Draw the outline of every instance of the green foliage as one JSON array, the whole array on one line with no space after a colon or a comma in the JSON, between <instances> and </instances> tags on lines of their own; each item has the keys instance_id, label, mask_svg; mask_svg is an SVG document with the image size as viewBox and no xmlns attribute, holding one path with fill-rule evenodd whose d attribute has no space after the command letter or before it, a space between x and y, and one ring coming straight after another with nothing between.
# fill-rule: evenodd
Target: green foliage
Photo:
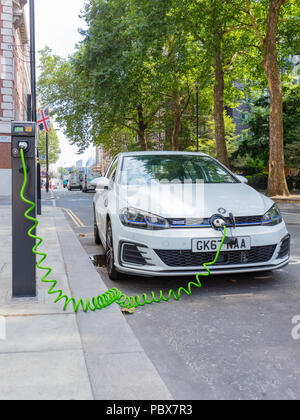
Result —
<instances>
[{"instance_id":1,"label":"green foliage","mask_svg":"<svg viewBox=\"0 0 300 420\"><path fill-rule=\"evenodd\" d=\"M300 170L300 139L298 139L298 140L292 143L287 145L285 148L285 155L287 164L292 167L297 169L299 168Z\"/></svg>"},{"instance_id":2,"label":"green foliage","mask_svg":"<svg viewBox=\"0 0 300 420\"><path fill-rule=\"evenodd\" d=\"M48 148L49 152L49 163L51 164L55 164L59 158L60 152L59 143L59 139L55 130L54 129L53 125L52 128L48 135L49 139L49 144ZM39 154L40 156L45 155L46 155L46 132L40 133L39 131L38 136L38 146ZM42 162L43 164L46 162Z\"/></svg>"},{"instance_id":3,"label":"green foliage","mask_svg":"<svg viewBox=\"0 0 300 420\"><path fill-rule=\"evenodd\" d=\"M202 121L200 132L201 132L199 142L199 151L214 157L216 157L215 128L215 123L212 117ZM224 113L225 125L225 137L228 151L230 158L236 151L238 146L237 142L240 137L235 134L236 130L236 127L231 117ZM193 145L187 148L192 151L196 151L196 137L197 136L193 135Z\"/></svg>"},{"instance_id":4,"label":"green foliage","mask_svg":"<svg viewBox=\"0 0 300 420\"><path fill-rule=\"evenodd\" d=\"M63 129L65 134L69 139L72 144L76 144L80 151L85 149L89 144L91 140L90 133L90 123L95 105L89 102L87 95L87 86L84 85L84 81L77 76L72 61L63 59L53 54L50 48L46 47L40 52L41 74L38 83L38 88L39 94L43 101L50 104L52 112L56 117L56 121Z\"/></svg>"},{"instance_id":5,"label":"green foliage","mask_svg":"<svg viewBox=\"0 0 300 420\"><path fill-rule=\"evenodd\" d=\"M250 176L247 177L249 182L249 185L254 188L261 191L265 191L267 189L268 185L268 178L269 174L267 173L258 173L258 174Z\"/></svg>"},{"instance_id":6,"label":"green foliage","mask_svg":"<svg viewBox=\"0 0 300 420\"><path fill-rule=\"evenodd\" d=\"M234 168L238 173L242 173L245 175L250 176L262 173L265 170L266 166L264 162L258 157L254 158L248 155L241 157L239 155L238 159L232 159L231 164L233 169Z\"/></svg>"},{"instance_id":7,"label":"green foliage","mask_svg":"<svg viewBox=\"0 0 300 420\"><path fill-rule=\"evenodd\" d=\"M269 157L269 99L264 94L267 82L262 63L262 47L245 8L246 0L180 0L86 0L82 17L88 29L81 31L84 40L78 45L75 53L66 60L57 56L47 47L41 51L41 75L39 81L39 92L43 101L49 103L70 142L82 150L90 144L100 144L112 154L122 151L130 151L143 149L168 150L173 146L175 125L179 122L178 150L196 150L196 81L199 85L199 97L200 119L202 124L200 150L206 153L216 156L214 116L214 88L216 84L216 58L220 52L222 70L224 74L224 105L228 108L234 108L249 98L253 108L247 116L249 128L239 140L235 134L235 126L229 117L225 117L226 142L232 165L238 170L250 174L263 171L267 165ZM278 51L283 80L288 84L284 92L286 157L289 164L298 162L299 121L295 119L299 108L299 86L288 83L292 69L289 57L291 53L296 53L299 46L299 27L294 23L300 6L296 0L289 0L282 9L279 24ZM251 0L250 5L260 33L265 37L269 0Z\"/></svg>"},{"instance_id":8,"label":"green foliage","mask_svg":"<svg viewBox=\"0 0 300 420\"><path fill-rule=\"evenodd\" d=\"M69 173L65 168L61 167L59 168L58 169L58 173L60 178L63 179L67 177Z\"/></svg>"},{"instance_id":9,"label":"green foliage","mask_svg":"<svg viewBox=\"0 0 300 420\"><path fill-rule=\"evenodd\" d=\"M239 142L238 152L234 155L235 160L242 160L244 156L248 156L254 159L258 159L263 163L265 168L268 164L269 154L269 110L270 106L269 101L269 97L265 95L259 97L254 92L252 101L250 102L251 110L245 115L248 122L249 129L245 130ZM287 164L294 166L300 166L298 151L300 147L300 121L299 117L300 113L300 85L289 83L283 87L284 139Z\"/></svg>"}]
</instances>

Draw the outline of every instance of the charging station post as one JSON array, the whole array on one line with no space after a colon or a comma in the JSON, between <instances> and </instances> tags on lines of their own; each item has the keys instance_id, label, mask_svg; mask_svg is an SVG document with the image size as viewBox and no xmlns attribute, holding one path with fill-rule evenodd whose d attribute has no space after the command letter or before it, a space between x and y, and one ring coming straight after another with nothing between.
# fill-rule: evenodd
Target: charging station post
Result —
<instances>
[{"instance_id":1,"label":"charging station post","mask_svg":"<svg viewBox=\"0 0 300 420\"><path fill-rule=\"evenodd\" d=\"M19 298L24 297L36 297L36 257L31 249L35 246L35 240L28 236L28 231L32 226L33 223L24 218L24 214L28 209L28 205L21 200L20 193L24 180L24 176L20 153L20 149L23 149L27 167L28 175L28 181L25 192L26 196L31 201L36 202L36 122L13 122L12 125L12 242L13 292L13 297ZM36 217L36 211L32 211L31 217Z\"/></svg>"}]
</instances>

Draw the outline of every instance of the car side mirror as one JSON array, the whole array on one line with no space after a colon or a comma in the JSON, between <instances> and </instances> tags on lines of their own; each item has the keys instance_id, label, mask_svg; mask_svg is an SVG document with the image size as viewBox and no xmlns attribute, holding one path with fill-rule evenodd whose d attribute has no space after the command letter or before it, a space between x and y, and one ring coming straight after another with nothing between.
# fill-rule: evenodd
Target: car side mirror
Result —
<instances>
[{"instance_id":1,"label":"car side mirror","mask_svg":"<svg viewBox=\"0 0 300 420\"><path fill-rule=\"evenodd\" d=\"M110 182L108 178L102 177L100 178L98 178L92 181L91 184L98 190L104 190L109 188Z\"/></svg>"},{"instance_id":2,"label":"car side mirror","mask_svg":"<svg viewBox=\"0 0 300 420\"><path fill-rule=\"evenodd\" d=\"M240 182L247 184L249 183L248 179L245 177L241 175L236 175L236 176Z\"/></svg>"}]
</instances>

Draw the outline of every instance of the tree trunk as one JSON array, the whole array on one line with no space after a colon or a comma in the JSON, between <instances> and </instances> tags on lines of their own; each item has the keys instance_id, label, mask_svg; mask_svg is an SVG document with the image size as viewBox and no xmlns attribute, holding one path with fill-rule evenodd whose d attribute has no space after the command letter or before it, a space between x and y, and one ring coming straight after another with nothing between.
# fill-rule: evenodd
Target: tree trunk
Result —
<instances>
[{"instance_id":1,"label":"tree trunk","mask_svg":"<svg viewBox=\"0 0 300 420\"><path fill-rule=\"evenodd\" d=\"M224 88L225 90L224 73L222 63L221 47L219 44L216 50L214 63L215 71L214 101L214 110L215 132L216 143L217 155L218 160L226 166L229 167L229 159L227 149L225 136L224 103Z\"/></svg>"},{"instance_id":2,"label":"tree trunk","mask_svg":"<svg viewBox=\"0 0 300 420\"><path fill-rule=\"evenodd\" d=\"M172 151L179 151L179 137L181 130L182 125L181 120L182 109L181 108L181 100L180 96L177 91L178 90L174 90L173 95L173 110L174 122L172 136Z\"/></svg>"},{"instance_id":3,"label":"tree trunk","mask_svg":"<svg viewBox=\"0 0 300 420\"><path fill-rule=\"evenodd\" d=\"M280 0L270 0L267 32L263 47L264 53L263 63L268 82L270 97L270 119L269 123L270 131L270 149L269 172L269 179L267 196L289 196L285 172L284 143L283 116L283 108L282 85L280 71L278 63L277 50L277 40L278 24L280 8L285 1Z\"/></svg>"},{"instance_id":4,"label":"tree trunk","mask_svg":"<svg viewBox=\"0 0 300 420\"><path fill-rule=\"evenodd\" d=\"M143 109L142 105L138 107L138 123L139 129L138 127L138 132L141 148L142 151L147 151L147 147L146 130L147 126L145 125L144 118Z\"/></svg>"}]
</instances>

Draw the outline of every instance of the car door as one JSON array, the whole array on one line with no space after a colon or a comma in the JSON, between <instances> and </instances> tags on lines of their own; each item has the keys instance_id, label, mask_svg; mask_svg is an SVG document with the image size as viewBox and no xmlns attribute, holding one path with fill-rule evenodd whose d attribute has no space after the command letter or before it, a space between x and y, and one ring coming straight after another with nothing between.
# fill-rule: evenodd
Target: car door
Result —
<instances>
[{"instance_id":1,"label":"car door","mask_svg":"<svg viewBox=\"0 0 300 420\"><path fill-rule=\"evenodd\" d=\"M119 160L118 156L112 163L107 172L106 177L109 179L110 183L108 188L104 190L96 190L95 206L95 210L97 222L99 233L102 243L106 243L106 232L107 216L109 212L109 205L111 201L111 198L114 193L115 185L115 181L118 168Z\"/></svg>"}]
</instances>

